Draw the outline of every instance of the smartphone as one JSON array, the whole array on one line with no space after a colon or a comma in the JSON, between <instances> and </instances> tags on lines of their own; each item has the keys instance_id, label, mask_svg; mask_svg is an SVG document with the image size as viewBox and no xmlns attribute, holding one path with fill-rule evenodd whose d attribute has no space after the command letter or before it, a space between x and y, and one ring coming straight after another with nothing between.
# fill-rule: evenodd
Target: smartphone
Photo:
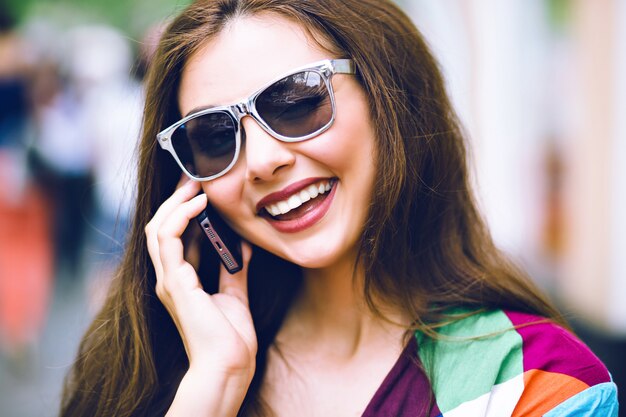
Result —
<instances>
[{"instance_id":1,"label":"smartphone","mask_svg":"<svg viewBox=\"0 0 626 417\"><path fill-rule=\"evenodd\" d=\"M240 238L226 223L212 206L209 203L206 208L196 219L198 223L211 243L223 265L231 275L241 270L243 265L242 259Z\"/></svg>"}]
</instances>

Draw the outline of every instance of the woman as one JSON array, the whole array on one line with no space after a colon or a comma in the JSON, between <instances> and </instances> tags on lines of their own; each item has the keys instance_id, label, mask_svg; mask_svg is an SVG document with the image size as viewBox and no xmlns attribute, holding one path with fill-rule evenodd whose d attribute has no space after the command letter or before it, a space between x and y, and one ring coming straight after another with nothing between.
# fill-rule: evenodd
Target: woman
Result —
<instances>
[{"instance_id":1,"label":"woman","mask_svg":"<svg viewBox=\"0 0 626 417\"><path fill-rule=\"evenodd\" d=\"M511 415L559 414L592 401L598 415L616 415L615 387L606 369L586 347L565 330L557 312L494 246L477 211L468 184L464 142L436 64L414 26L392 2L377 0L205 0L192 4L167 28L150 71L140 156L138 201L129 247L106 304L85 337L64 393L62 415L298 416ZM209 202L242 239L242 270L231 275L224 269L195 223Z\"/></svg>"}]
</instances>

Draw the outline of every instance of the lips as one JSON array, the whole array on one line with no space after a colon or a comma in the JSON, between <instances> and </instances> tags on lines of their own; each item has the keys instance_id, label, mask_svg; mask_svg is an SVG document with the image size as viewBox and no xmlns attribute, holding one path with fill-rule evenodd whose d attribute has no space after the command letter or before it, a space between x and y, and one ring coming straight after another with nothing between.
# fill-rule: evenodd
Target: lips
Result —
<instances>
[{"instance_id":1,"label":"lips","mask_svg":"<svg viewBox=\"0 0 626 417\"><path fill-rule=\"evenodd\" d=\"M293 194L286 199L265 206L265 210L275 218L280 217L287 214L291 214L304 205L308 206L307 202L311 201L328 192L331 188L331 183L328 179L311 185Z\"/></svg>"},{"instance_id":2,"label":"lips","mask_svg":"<svg viewBox=\"0 0 626 417\"><path fill-rule=\"evenodd\" d=\"M256 205L257 212L259 213L267 206L277 204L282 201L287 200L294 195L312 185L324 182L324 181L329 182L333 181L333 178L321 177L312 177L295 182L286 187L282 190L269 194L260 200Z\"/></svg>"},{"instance_id":3,"label":"lips","mask_svg":"<svg viewBox=\"0 0 626 417\"><path fill-rule=\"evenodd\" d=\"M278 192L270 194L257 203L258 214L265 219L274 227L282 232L293 233L307 228L321 220L329 209L334 196L337 180L333 178L310 178L293 184Z\"/></svg>"}]
</instances>

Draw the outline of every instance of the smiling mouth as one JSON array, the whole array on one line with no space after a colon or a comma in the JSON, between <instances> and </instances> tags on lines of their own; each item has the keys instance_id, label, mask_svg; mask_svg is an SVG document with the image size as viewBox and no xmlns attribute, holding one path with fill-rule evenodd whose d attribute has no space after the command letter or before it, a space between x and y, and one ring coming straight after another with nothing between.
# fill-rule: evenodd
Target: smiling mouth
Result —
<instances>
[{"instance_id":1,"label":"smiling mouth","mask_svg":"<svg viewBox=\"0 0 626 417\"><path fill-rule=\"evenodd\" d=\"M324 179L303 189L284 200L266 206L262 209L260 214L275 220L282 221L286 221L298 219L317 207L327 198L329 193L336 182L336 179Z\"/></svg>"}]
</instances>

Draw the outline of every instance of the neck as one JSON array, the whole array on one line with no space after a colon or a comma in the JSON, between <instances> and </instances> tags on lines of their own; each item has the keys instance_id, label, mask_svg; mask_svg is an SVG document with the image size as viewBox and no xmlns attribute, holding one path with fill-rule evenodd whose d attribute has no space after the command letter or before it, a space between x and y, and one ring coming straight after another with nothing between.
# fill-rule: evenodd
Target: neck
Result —
<instances>
[{"instance_id":1,"label":"neck","mask_svg":"<svg viewBox=\"0 0 626 417\"><path fill-rule=\"evenodd\" d=\"M354 356L360 351L368 347L375 348L394 339L399 344L404 327L392 324L387 320L374 314L366 305L363 293L364 273L361 267L354 268L356 256L349 259L343 260L331 268L317 269L308 269L304 271L304 280L302 289L287 317L278 339L279 343L285 343L292 346L303 344L320 354L338 356L345 358ZM388 319L398 323L407 323L399 313L385 314Z\"/></svg>"}]
</instances>

